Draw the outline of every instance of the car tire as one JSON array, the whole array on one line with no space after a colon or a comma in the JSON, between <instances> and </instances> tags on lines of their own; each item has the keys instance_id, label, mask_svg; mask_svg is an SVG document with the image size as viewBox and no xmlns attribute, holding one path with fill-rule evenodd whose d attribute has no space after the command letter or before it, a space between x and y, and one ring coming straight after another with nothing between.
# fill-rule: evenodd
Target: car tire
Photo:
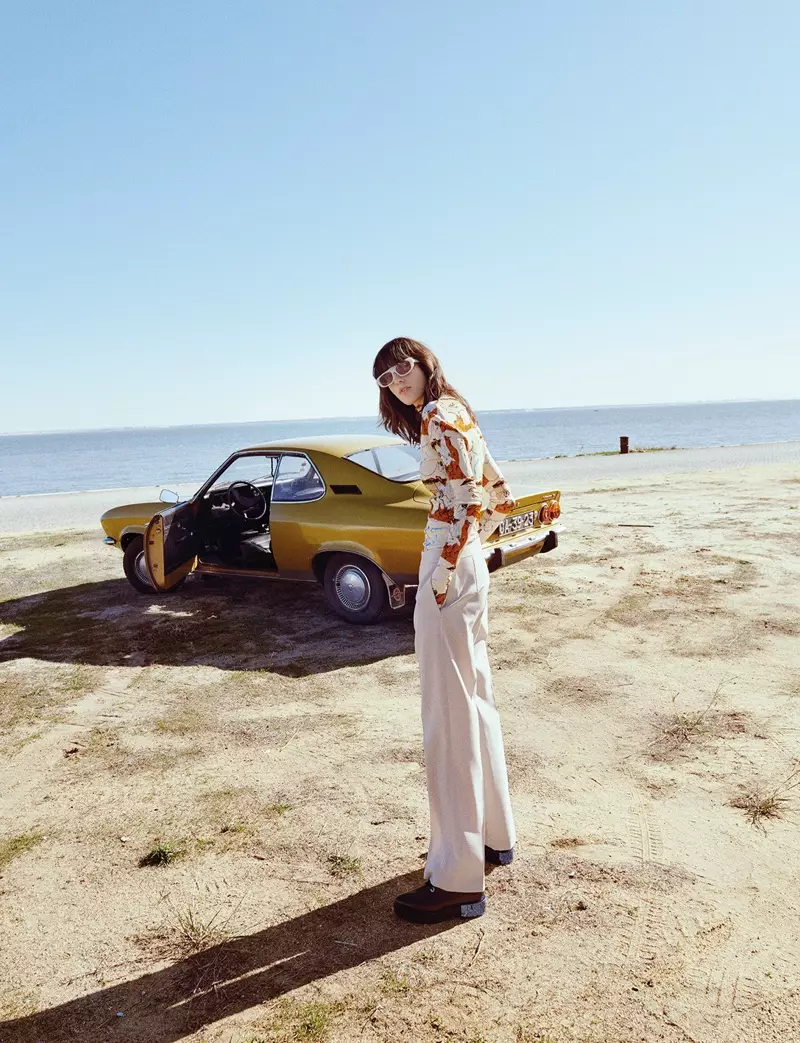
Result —
<instances>
[{"instance_id":1,"label":"car tire","mask_svg":"<svg viewBox=\"0 0 800 1043\"><path fill-rule=\"evenodd\" d=\"M151 584L144 565L144 540L142 536L137 536L129 542L123 553L123 567L125 575L129 582L138 592L151 595L168 593L179 588L185 581L185 577L167 591L160 591Z\"/></svg>"},{"instance_id":2,"label":"car tire","mask_svg":"<svg viewBox=\"0 0 800 1043\"><path fill-rule=\"evenodd\" d=\"M354 554L336 553L331 556L326 565L323 582L326 600L334 612L349 623L365 625L377 622L389 608L388 591L380 569L367 559Z\"/></svg>"}]
</instances>

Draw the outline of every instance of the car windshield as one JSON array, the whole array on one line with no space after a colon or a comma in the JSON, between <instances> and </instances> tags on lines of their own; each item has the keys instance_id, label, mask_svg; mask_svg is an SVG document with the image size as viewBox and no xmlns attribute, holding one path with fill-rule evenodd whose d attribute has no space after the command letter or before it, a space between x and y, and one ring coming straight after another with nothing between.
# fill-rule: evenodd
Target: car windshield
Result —
<instances>
[{"instance_id":1,"label":"car windshield","mask_svg":"<svg viewBox=\"0 0 800 1043\"><path fill-rule=\"evenodd\" d=\"M215 480L209 492L228 486L232 481L243 480L259 486L267 485L272 482L275 468L275 458L264 454L247 454L235 458Z\"/></svg>"},{"instance_id":2,"label":"car windshield","mask_svg":"<svg viewBox=\"0 0 800 1043\"><path fill-rule=\"evenodd\" d=\"M388 479L400 482L414 481L420 479L419 458L419 448L406 443L387 444L358 451L349 455L348 459Z\"/></svg>"}]
</instances>

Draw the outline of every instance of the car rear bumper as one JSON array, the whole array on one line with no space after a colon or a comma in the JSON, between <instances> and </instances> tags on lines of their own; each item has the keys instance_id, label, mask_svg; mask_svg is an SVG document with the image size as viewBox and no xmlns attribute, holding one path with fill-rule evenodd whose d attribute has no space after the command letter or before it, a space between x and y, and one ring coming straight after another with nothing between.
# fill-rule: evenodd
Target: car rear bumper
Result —
<instances>
[{"instance_id":1,"label":"car rear bumper","mask_svg":"<svg viewBox=\"0 0 800 1043\"><path fill-rule=\"evenodd\" d=\"M526 534L516 539L505 542L498 546L494 544L484 545L484 556L490 572L538 553L545 553L558 547L558 535L565 530L563 525L555 525ZM385 577L389 588L391 608L401 608L406 602L408 593L417 591L417 584L394 584L394 592L391 585L392 581L389 577Z\"/></svg>"},{"instance_id":2,"label":"car rear bumper","mask_svg":"<svg viewBox=\"0 0 800 1043\"><path fill-rule=\"evenodd\" d=\"M484 553L490 572L538 553L545 553L557 547L559 533L564 532L564 527L559 525L543 528L497 545L489 544L484 547Z\"/></svg>"}]
</instances>

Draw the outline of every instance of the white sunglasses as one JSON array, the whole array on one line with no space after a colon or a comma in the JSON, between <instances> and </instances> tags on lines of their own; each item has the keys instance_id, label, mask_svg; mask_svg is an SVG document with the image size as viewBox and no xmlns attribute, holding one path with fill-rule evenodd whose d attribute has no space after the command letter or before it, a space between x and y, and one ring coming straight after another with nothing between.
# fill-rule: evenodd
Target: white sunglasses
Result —
<instances>
[{"instance_id":1,"label":"white sunglasses","mask_svg":"<svg viewBox=\"0 0 800 1043\"><path fill-rule=\"evenodd\" d=\"M376 378L377 384L381 387L386 387L390 386L396 377L402 377L408 375L416 361L413 357L407 357L385 371Z\"/></svg>"}]
</instances>

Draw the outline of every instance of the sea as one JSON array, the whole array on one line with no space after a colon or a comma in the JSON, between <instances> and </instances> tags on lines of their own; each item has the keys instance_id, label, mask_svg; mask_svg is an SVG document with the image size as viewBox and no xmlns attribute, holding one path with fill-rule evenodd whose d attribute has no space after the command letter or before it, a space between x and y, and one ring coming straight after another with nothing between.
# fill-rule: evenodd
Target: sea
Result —
<instances>
[{"instance_id":1,"label":"sea","mask_svg":"<svg viewBox=\"0 0 800 1043\"><path fill-rule=\"evenodd\" d=\"M161 485L167 487L202 482L233 450L274 440L326 433L386 434L374 416L162 427L127 428L0 436L0 497ZM490 450L498 461L566 456L619 450L619 437L628 436L630 448L685 448L800 440L800 400L475 411Z\"/></svg>"}]
</instances>

